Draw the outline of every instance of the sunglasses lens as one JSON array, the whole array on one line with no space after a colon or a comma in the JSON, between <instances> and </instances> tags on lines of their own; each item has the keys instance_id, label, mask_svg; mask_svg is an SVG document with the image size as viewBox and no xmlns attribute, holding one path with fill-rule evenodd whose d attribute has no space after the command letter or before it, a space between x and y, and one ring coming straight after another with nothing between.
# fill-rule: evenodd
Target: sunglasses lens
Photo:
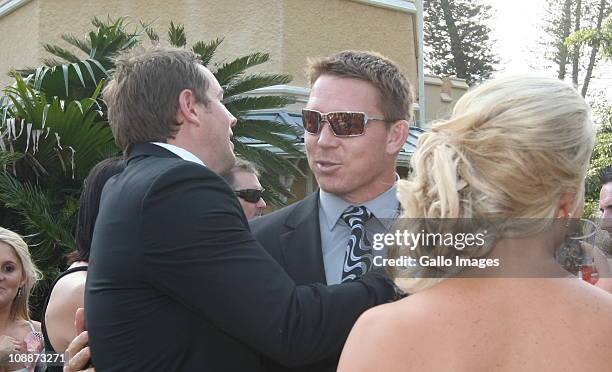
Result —
<instances>
[{"instance_id":1,"label":"sunglasses lens","mask_svg":"<svg viewBox=\"0 0 612 372\"><path fill-rule=\"evenodd\" d=\"M252 203L256 203L261 199L263 194L263 190L255 189L246 189L244 190L240 190L236 191L236 195L248 202Z\"/></svg>"},{"instance_id":2,"label":"sunglasses lens","mask_svg":"<svg viewBox=\"0 0 612 372\"><path fill-rule=\"evenodd\" d=\"M307 132L311 134L317 134L319 130L320 118L320 114L315 111L304 109L302 112L302 118L304 129Z\"/></svg>"},{"instance_id":3,"label":"sunglasses lens","mask_svg":"<svg viewBox=\"0 0 612 372\"><path fill-rule=\"evenodd\" d=\"M327 118L332 129L337 136L349 136L360 135L364 133L365 123L365 116L361 113L339 112L332 112L327 115Z\"/></svg>"}]
</instances>

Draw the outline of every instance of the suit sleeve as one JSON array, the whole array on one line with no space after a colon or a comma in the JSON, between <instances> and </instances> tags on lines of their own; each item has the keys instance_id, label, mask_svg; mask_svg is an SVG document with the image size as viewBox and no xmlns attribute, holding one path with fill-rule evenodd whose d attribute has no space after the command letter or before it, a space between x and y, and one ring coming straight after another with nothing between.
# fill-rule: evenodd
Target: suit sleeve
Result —
<instances>
[{"instance_id":1,"label":"suit sleeve","mask_svg":"<svg viewBox=\"0 0 612 372\"><path fill-rule=\"evenodd\" d=\"M333 286L314 285L296 286L280 265L272 259L253 237L237 200L223 180L209 170L194 164L182 164L160 175L143 199L142 232L144 243L142 259L146 277L156 288L206 319L229 334L281 363L292 366L317 361L339 350L345 341L352 326L362 312L373 306L390 301L395 294L388 278L374 276L351 283Z\"/></svg>"}]
</instances>

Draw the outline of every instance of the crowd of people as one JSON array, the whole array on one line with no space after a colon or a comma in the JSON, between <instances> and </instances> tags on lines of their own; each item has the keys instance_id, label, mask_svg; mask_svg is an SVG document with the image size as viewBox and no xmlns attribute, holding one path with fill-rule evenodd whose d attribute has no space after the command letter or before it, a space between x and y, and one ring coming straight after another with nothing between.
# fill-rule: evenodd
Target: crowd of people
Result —
<instances>
[{"instance_id":1,"label":"crowd of people","mask_svg":"<svg viewBox=\"0 0 612 372\"><path fill-rule=\"evenodd\" d=\"M555 258L555 251L566 239L584 207L584 182L596 134L588 105L575 89L556 79L527 75L494 79L471 90L458 101L450 118L435 124L419 140L408 179L399 180L395 161L407 138L414 105L411 84L392 61L373 52L345 51L309 63L310 95L302 114L307 161L320 189L299 202L267 214L258 170L248 161L234 157L231 135L237 121L223 104L223 90L212 73L189 51L157 46L125 52L117 57L115 74L103 92L113 133L126 158L107 159L93 168L82 190L75 238L77 250L69 256L68 267L53 283L40 325L28 318L28 295L39 276L21 236L0 228L0 350L4 370L34 371L35 365L10 356L39 353L66 354L65 364L47 363L48 371L318 371L561 370L577 367L600 372L612 369L612 289L608 259L596 260L600 277L594 285L570 275ZM424 268L411 278L375 265L371 236L397 229L409 230L414 224L408 219L503 220L492 243L480 248L433 247L438 255L498 259L499 268L465 268L448 275L428 275L441 268ZM612 165L602 172L600 234L612 234ZM524 220L529 220L528 235L513 235ZM418 258L430 253L425 245L408 253ZM401 256L402 248L382 252L391 258ZM522 277L513 275L520 266Z\"/></svg>"}]
</instances>

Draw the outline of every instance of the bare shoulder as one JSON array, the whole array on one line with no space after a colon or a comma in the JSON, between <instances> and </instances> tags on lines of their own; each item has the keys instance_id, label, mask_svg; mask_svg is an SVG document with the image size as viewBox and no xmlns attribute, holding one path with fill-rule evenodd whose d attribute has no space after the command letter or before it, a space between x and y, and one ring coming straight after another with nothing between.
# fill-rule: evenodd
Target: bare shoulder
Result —
<instances>
[{"instance_id":1,"label":"bare shoulder","mask_svg":"<svg viewBox=\"0 0 612 372\"><path fill-rule=\"evenodd\" d=\"M413 361L412 366L416 361L412 358L421 354L423 345L422 338L428 331L428 322L424 322L427 316L426 305L430 301L427 296L417 294L396 302L375 307L367 311L360 317L351 331L341 356L338 371L361 371L384 370L391 371L403 369L402 362L408 359Z\"/></svg>"},{"instance_id":2,"label":"bare shoulder","mask_svg":"<svg viewBox=\"0 0 612 372\"><path fill-rule=\"evenodd\" d=\"M61 278L54 287L51 294L49 306L52 306L50 302L59 303L73 303L75 298L83 298L86 283L87 271L75 272Z\"/></svg>"}]
</instances>

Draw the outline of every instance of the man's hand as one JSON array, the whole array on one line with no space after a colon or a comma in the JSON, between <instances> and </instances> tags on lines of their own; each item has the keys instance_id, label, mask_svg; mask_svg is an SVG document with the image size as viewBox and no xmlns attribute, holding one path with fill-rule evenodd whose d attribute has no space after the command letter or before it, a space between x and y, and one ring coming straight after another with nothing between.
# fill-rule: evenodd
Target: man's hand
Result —
<instances>
[{"instance_id":1,"label":"man's hand","mask_svg":"<svg viewBox=\"0 0 612 372\"><path fill-rule=\"evenodd\" d=\"M75 319L75 327L78 335L72 341L66 350L67 358L64 368L64 372L96 372L93 367L85 369L90 360L91 356L90 348L88 346L88 333L85 329L85 316L83 307L76 310Z\"/></svg>"}]
</instances>

